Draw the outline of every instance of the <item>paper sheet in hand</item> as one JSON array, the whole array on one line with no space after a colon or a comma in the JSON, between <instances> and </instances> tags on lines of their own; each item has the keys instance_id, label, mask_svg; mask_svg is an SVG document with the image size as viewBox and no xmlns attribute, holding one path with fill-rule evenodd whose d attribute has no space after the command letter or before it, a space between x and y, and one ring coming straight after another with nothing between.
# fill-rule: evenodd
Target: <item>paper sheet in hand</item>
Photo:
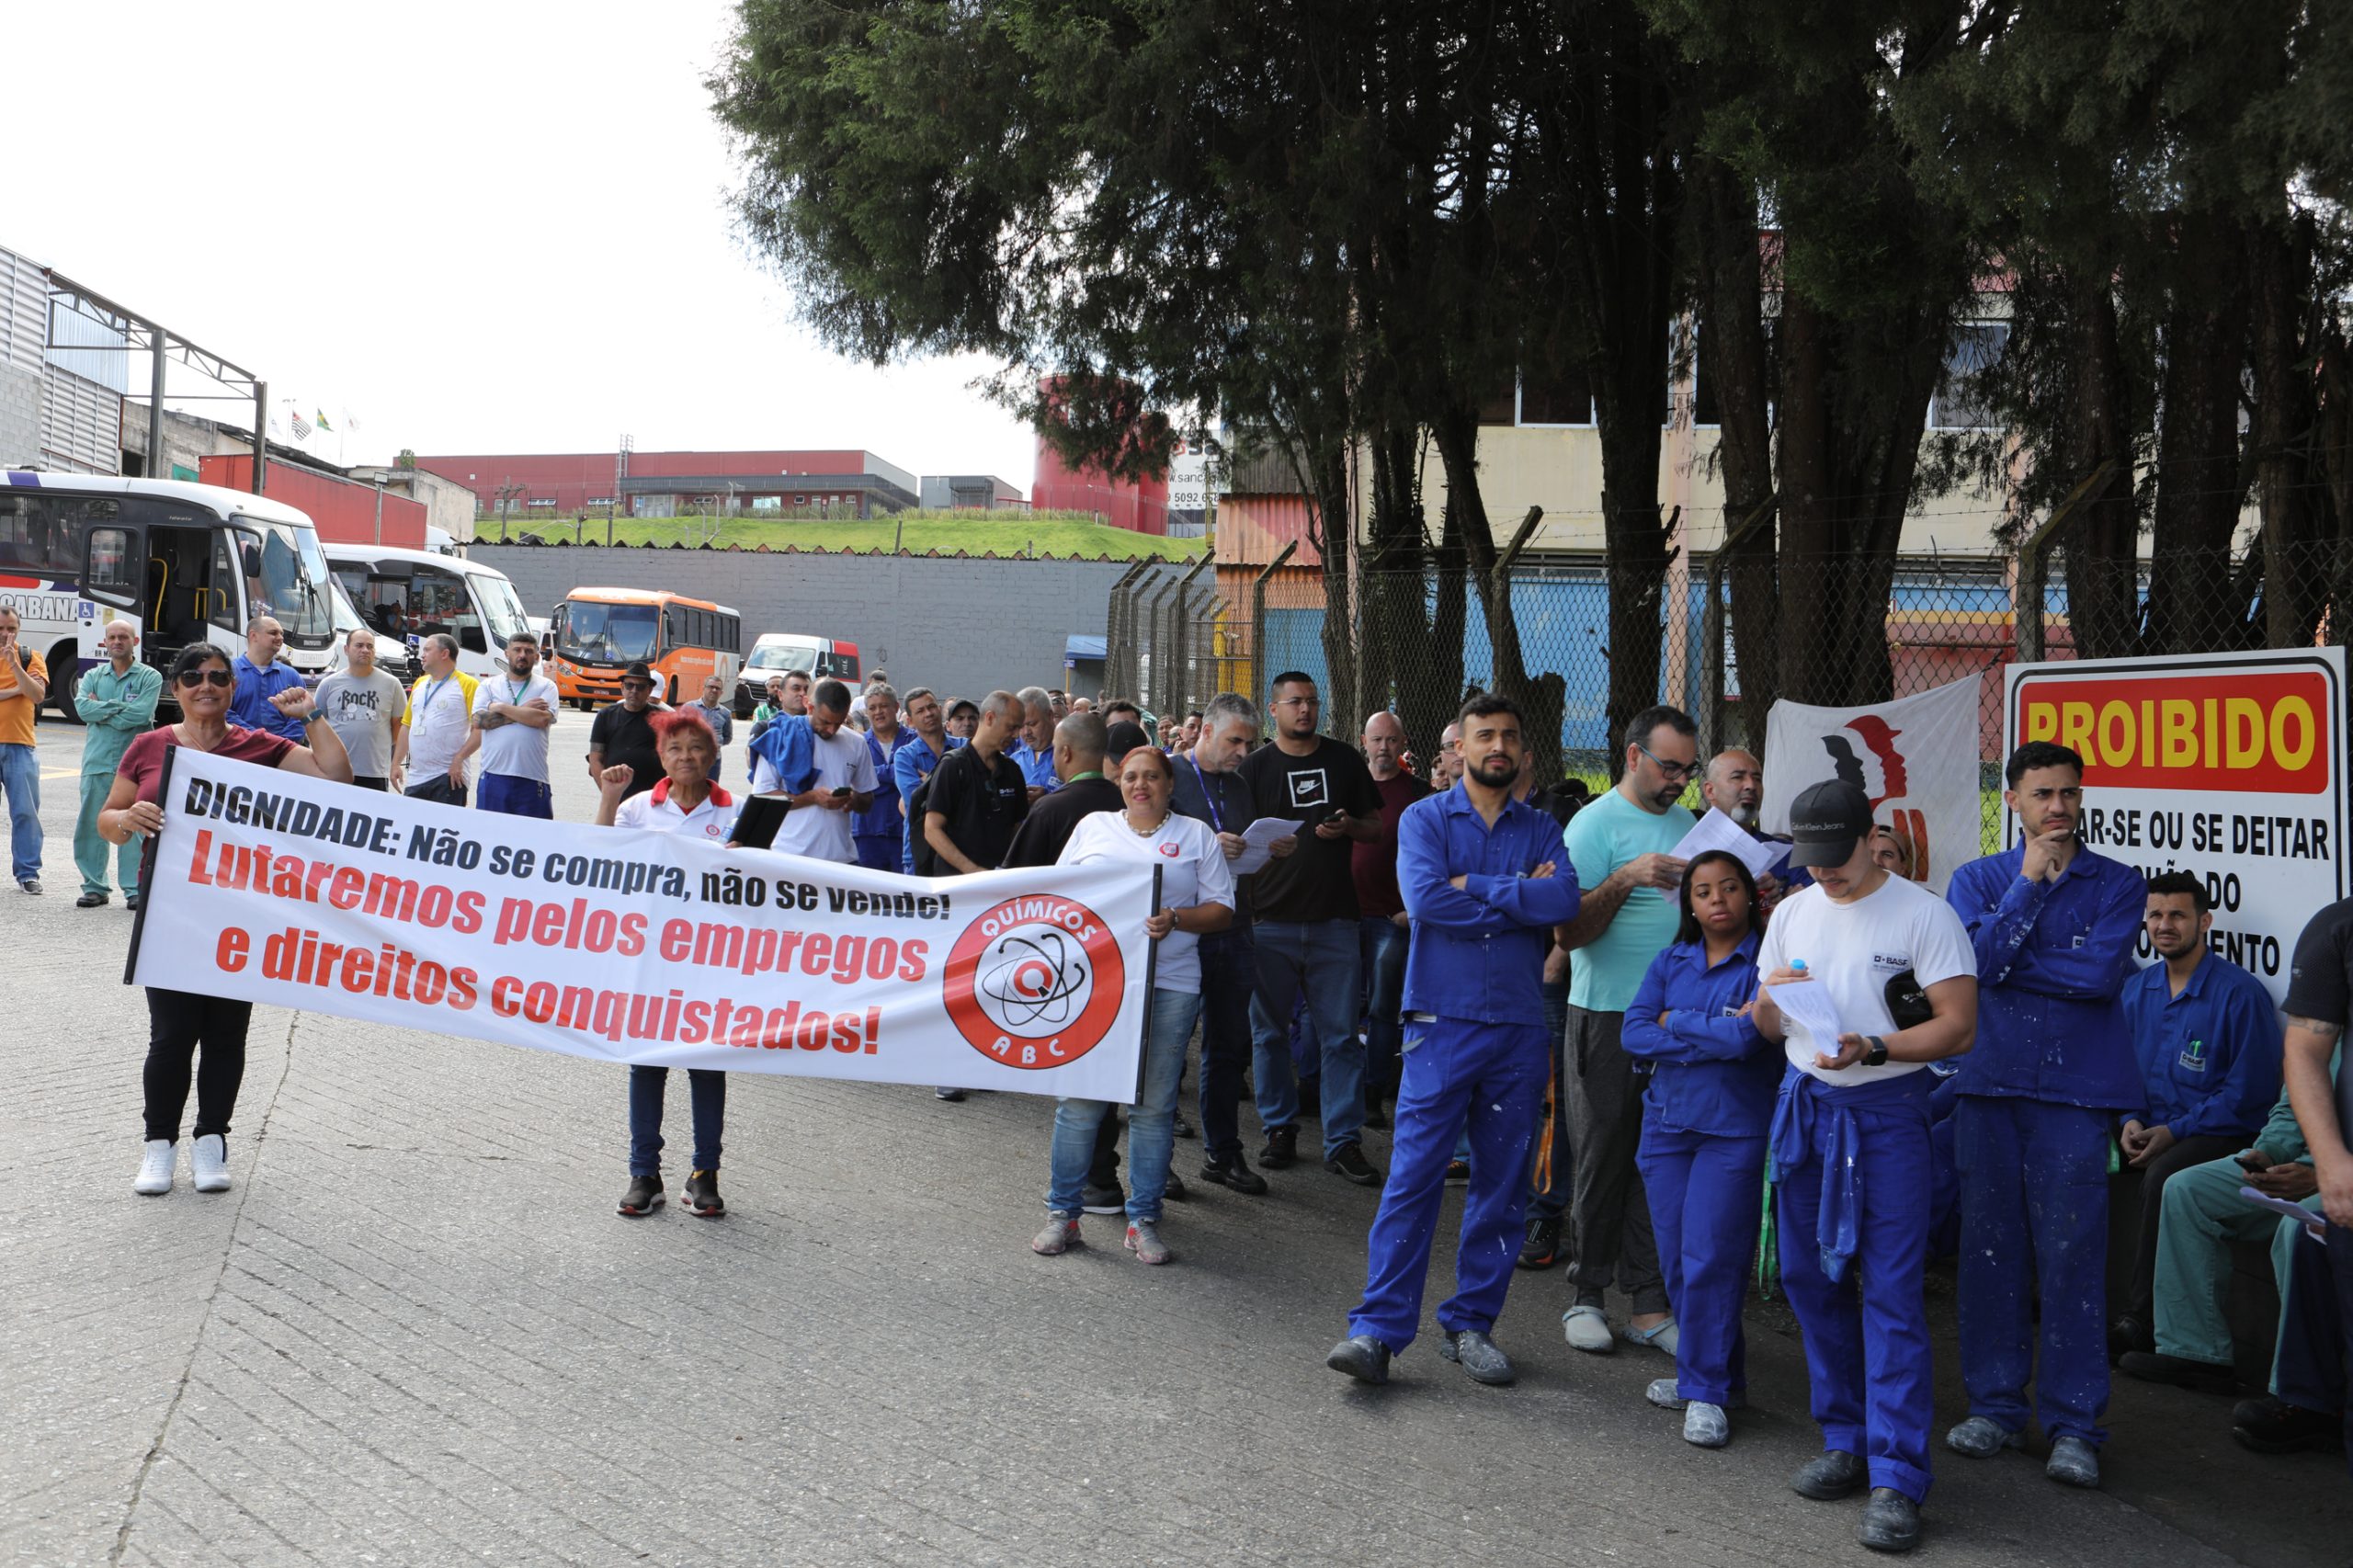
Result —
<instances>
[{"instance_id":1,"label":"paper sheet in hand","mask_svg":"<svg viewBox=\"0 0 2353 1568\"><path fill-rule=\"evenodd\" d=\"M1241 855L1233 861L1230 869L1234 876L1247 875L1264 868L1270 858L1267 846L1282 838L1294 836L1308 824L1279 818L1261 818L1249 824L1241 835L1246 845Z\"/></svg>"},{"instance_id":2,"label":"paper sheet in hand","mask_svg":"<svg viewBox=\"0 0 2353 1568\"><path fill-rule=\"evenodd\" d=\"M1711 851L1728 851L1746 864L1753 877L1761 878L1770 873L1788 853L1790 846L1756 839L1720 809L1711 807L1670 851L1671 857L1687 861ZM1659 889L1663 896L1674 902L1677 896L1676 889Z\"/></svg>"},{"instance_id":3,"label":"paper sheet in hand","mask_svg":"<svg viewBox=\"0 0 2353 1568\"><path fill-rule=\"evenodd\" d=\"M1845 1031L1839 1023L1826 986L1813 982L1798 982L1768 987L1768 992L1785 1017L1803 1025L1820 1054L1836 1056L1839 1038Z\"/></svg>"},{"instance_id":4,"label":"paper sheet in hand","mask_svg":"<svg viewBox=\"0 0 2353 1568\"><path fill-rule=\"evenodd\" d=\"M2266 1193L2248 1186L2241 1186L2237 1195L2250 1203L2299 1221L2325 1244L2325 1217L2321 1212L2306 1209L2298 1203Z\"/></svg>"}]
</instances>

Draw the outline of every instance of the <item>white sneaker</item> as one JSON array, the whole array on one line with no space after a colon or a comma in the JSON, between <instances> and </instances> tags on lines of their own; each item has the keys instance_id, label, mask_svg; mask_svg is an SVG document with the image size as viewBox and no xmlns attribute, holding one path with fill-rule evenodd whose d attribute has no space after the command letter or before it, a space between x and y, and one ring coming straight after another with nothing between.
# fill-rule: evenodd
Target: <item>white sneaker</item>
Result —
<instances>
[{"instance_id":1,"label":"white sneaker","mask_svg":"<svg viewBox=\"0 0 2353 1568\"><path fill-rule=\"evenodd\" d=\"M176 1142L166 1140L151 1140L144 1142L142 1165L134 1182L134 1192L141 1195L153 1196L168 1193L172 1187L176 1162Z\"/></svg>"},{"instance_id":2,"label":"white sneaker","mask_svg":"<svg viewBox=\"0 0 2353 1568\"><path fill-rule=\"evenodd\" d=\"M214 1134L196 1138L191 1148L191 1163L194 1189L199 1192L219 1192L230 1189L231 1180L225 1159L225 1142L221 1135Z\"/></svg>"}]
</instances>

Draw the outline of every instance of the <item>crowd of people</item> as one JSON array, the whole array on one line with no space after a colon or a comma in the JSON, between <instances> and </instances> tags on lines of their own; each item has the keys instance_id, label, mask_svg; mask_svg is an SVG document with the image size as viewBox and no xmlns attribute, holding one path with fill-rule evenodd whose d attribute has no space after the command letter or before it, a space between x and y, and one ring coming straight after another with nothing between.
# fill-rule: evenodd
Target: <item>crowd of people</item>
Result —
<instances>
[{"instance_id":1,"label":"crowd of people","mask_svg":"<svg viewBox=\"0 0 2353 1568\"><path fill-rule=\"evenodd\" d=\"M2003 773L2018 843L1958 868L1942 897L1912 878L1910 846L1844 781L1797 790L1785 837L1761 830L1762 765L1737 748L1703 758L1692 718L1661 705L1627 724L1615 784L1540 783L1525 717L1507 698L1473 691L1421 766L1397 714L1369 714L1353 746L1328 732L1313 679L1284 672L1258 703L1230 692L1179 718L1035 687L976 699L779 674L750 722L742 793L722 779L732 724L717 682L671 710L641 665L591 726L585 757L604 824L730 840L745 793L789 801L776 849L917 877L1120 859L1162 867L1165 896L1142 934L1158 944L1139 1098L1124 1119L1107 1105L1057 1105L1036 1254L1079 1245L1086 1214L1116 1216L1138 1261L1165 1265L1165 1205L1188 1198L1175 1144L1199 1132L1199 1181L1257 1199L1302 1165L1378 1191L1363 1291L1326 1363L1372 1385L1415 1340L1447 1187L1463 1187L1454 1291L1437 1310L1440 1356L1486 1385L1518 1375L1494 1334L1515 1275L1566 1267L1562 1333L1578 1352L1664 1357L1645 1392L1702 1449L1729 1444L1747 1397L1742 1319L1764 1216L1801 1334L1822 1450L1790 1483L1810 1499L1865 1496L1857 1538L1883 1551L1916 1543L1935 1444L1927 1268L1953 1258L1966 1413L1942 1435L1947 1452L1984 1460L2040 1439L2052 1481L2097 1486L2112 1372L2245 1398L2229 1419L2248 1448L2277 1452L2343 1442L2353 1323L2353 1104L2335 1062L2353 1006L2353 899L2314 913L2297 945L2285 1009L2211 944L2211 890L2190 874L2143 875L2085 844L2082 757L2048 741L2019 745ZM426 638L424 676L406 692L372 667L372 637L315 694L277 674L273 624L257 620L242 658L199 644L169 672L183 719L162 730L127 631L85 679L86 879L103 895L109 845L132 898L165 749L176 744L476 809L547 817L553 697L528 637L507 647L505 676L478 682L457 671L454 642ZM244 1003L153 990L141 1193L165 1192L193 1072L195 1186L219 1191L249 1010ZM2246 1389L2226 1304L2240 1246L2268 1246L2280 1305L2267 1389ZM630 1070L627 1217L661 1208L664 1068ZM695 1071L686 1209L720 1216L725 1075ZM1677 858L1698 804L1723 812L1766 851ZM40 680L4 640L0 667L24 694ZM1385 1174L1365 1149L1367 1130L1392 1133Z\"/></svg>"}]
</instances>

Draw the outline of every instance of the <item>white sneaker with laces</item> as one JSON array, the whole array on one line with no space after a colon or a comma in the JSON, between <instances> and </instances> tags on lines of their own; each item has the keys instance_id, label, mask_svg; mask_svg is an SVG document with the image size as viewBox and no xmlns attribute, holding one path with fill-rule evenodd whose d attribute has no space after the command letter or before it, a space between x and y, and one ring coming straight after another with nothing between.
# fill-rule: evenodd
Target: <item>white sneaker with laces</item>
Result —
<instances>
[{"instance_id":1,"label":"white sneaker with laces","mask_svg":"<svg viewBox=\"0 0 2353 1568\"><path fill-rule=\"evenodd\" d=\"M231 1180L225 1159L225 1142L221 1135L213 1134L196 1138L191 1148L191 1165L195 1190L200 1192L219 1192L230 1189Z\"/></svg>"},{"instance_id":2,"label":"white sneaker with laces","mask_svg":"<svg viewBox=\"0 0 2353 1568\"><path fill-rule=\"evenodd\" d=\"M134 1182L134 1193L151 1196L167 1194L173 1184L176 1147L174 1142L166 1140L151 1140L144 1142L142 1165Z\"/></svg>"}]
</instances>

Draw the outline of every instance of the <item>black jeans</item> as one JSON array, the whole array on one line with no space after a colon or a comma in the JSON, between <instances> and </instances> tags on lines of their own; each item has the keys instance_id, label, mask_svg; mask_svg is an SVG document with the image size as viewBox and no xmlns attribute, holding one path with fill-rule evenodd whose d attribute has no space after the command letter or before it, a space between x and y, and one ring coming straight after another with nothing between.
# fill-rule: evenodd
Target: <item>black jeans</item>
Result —
<instances>
[{"instance_id":1,"label":"black jeans","mask_svg":"<svg viewBox=\"0 0 2353 1568\"><path fill-rule=\"evenodd\" d=\"M2236 1135L2194 1134L2179 1140L2146 1167L2122 1166L2111 1179L2110 1210L2123 1222L2115 1228L2130 1231L2133 1238L2130 1273L2120 1302L2111 1292L2111 1315L2137 1318L2146 1331L2154 1327L2154 1292L2163 1194L2165 1184L2179 1171L2229 1156L2248 1145L2249 1138Z\"/></svg>"},{"instance_id":2,"label":"black jeans","mask_svg":"<svg viewBox=\"0 0 2353 1568\"><path fill-rule=\"evenodd\" d=\"M423 782L412 785L404 792L409 797L462 807L468 804L468 791L464 785L451 783L445 772L439 772Z\"/></svg>"},{"instance_id":3,"label":"black jeans","mask_svg":"<svg viewBox=\"0 0 2353 1568\"><path fill-rule=\"evenodd\" d=\"M152 987L146 990L152 1033L143 1072L145 1139L176 1142L188 1093L193 1062L199 1110L191 1136L227 1135L244 1066L251 1003Z\"/></svg>"}]
</instances>

